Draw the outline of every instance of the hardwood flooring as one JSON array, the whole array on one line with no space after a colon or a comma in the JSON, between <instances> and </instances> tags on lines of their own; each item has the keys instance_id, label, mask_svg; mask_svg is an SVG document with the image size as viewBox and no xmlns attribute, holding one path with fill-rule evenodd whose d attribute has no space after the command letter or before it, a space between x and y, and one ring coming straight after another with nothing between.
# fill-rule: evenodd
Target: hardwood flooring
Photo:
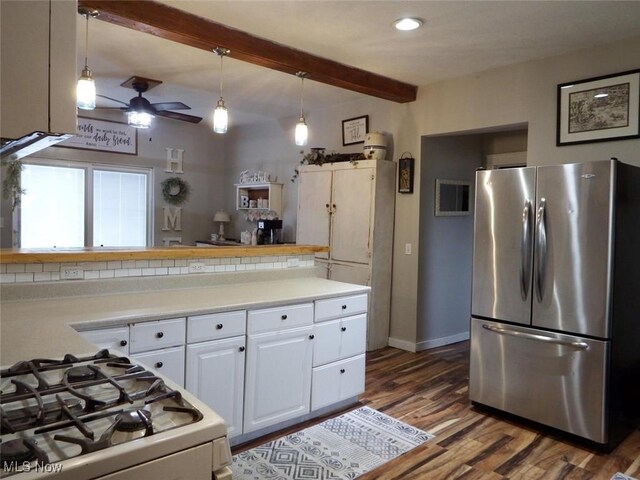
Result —
<instances>
[{"instance_id":1,"label":"hardwood flooring","mask_svg":"<svg viewBox=\"0 0 640 480\"><path fill-rule=\"evenodd\" d=\"M636 429L611 453L605 454L571 442L563 437L548 434L496 414L475 408L468 400L468 341L414 354L389 347L367 354L367 371L366 390L360 402L416 427L435 434L436 438L360 477L359 480L408 480L415 479L438 480L556 480L609 480L617 471L640 479L640 429ZM283 431L234 448L234 453L255 446L282 435ZM298 425L286 431L296 431L307 425Z\"/></svg>"}]
</instances>

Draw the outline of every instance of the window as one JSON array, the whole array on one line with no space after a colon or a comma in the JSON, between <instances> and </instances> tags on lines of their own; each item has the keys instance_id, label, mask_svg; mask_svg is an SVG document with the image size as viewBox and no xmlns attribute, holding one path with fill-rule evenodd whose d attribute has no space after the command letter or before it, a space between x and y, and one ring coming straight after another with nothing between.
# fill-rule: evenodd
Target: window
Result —
<instances>
[{"instance_id":1,"label":"window","mask_svg":"<svg viewBox=\"0 0 640 480\"><path fill-rule=\"evenodd\" d=\"M51 161L25 164L22 173L22 184L26 192L23 196L19 213L20 246L24 248L39 248L97 246L114 247L145 246L151 244L150 199L149 190L151 171L147 169L93 165L63 164Z\"/></svg>"}]
</instances>

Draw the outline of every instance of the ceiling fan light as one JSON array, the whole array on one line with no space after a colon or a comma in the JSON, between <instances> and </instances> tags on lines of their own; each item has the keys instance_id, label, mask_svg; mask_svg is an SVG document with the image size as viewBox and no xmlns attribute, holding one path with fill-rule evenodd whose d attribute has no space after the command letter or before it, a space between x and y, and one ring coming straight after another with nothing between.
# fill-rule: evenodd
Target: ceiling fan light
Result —
<instances>
[{"instance_id":1,"label":"ceiling fan light","mask_svg":"<svg viewBox=\"0 0 640 480\"><path fill-rule=\"evenodd\" d=\"M128 122L129 125L136 128L149 128L153 119L153 115L146 112L132 111L127 112Z\"/></svg>"},{"instance_id":2,"label":"ceiling fan light","mask_svg":"<svg viewBox=\"0 0 640 480\"><path fill-rule=\"evenodd\" d=\"M85 67L77 83L76 92L76 104L78 108L85 110L93 110L96 106L96 90L95 83L92 77L91 71Z\"/></svg>"},{"instance_id":3,"label":"ceiling fan light","mask_svg":"<svg viewBox=\"0 0 640 480\"><path fill-rule=\"evenodd\" d=\"M222 98L220 98L217 103L213 116L213 129L215 133L223 134L227 132L228 126L228 111L226 107Z\"/></svg>"},{"instance_id":4,"label":"ceiling fan light","mask_svg":"<svg viewBox=\"0 0 640 480\"><path fill-rule=\"evenodd\" d=\"M301 116L298 123L296 125L294 135L294 141L297 146L303 146L307 144L308 138L308 127L305 121L304 116Z\"/></svg>"}]
</instances>

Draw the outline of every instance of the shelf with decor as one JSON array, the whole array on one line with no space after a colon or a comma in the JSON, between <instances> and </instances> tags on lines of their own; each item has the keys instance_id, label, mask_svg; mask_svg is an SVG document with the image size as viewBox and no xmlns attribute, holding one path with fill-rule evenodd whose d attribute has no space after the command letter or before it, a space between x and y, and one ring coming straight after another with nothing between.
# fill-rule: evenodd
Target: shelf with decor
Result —
<instances>
[{"instance_id":1,"label":"shelf with decor","mask_svg":"<svg viewBox=\"0 0 640 480\"><path fill-rule=\"evenodd\" d=\"M280 219L282 212L282 189L283 185L280 183L269 182L267 183L245 184L236 184L236 208L238 211L255 210L275 211Z\"/></svg>"}]
</instances>

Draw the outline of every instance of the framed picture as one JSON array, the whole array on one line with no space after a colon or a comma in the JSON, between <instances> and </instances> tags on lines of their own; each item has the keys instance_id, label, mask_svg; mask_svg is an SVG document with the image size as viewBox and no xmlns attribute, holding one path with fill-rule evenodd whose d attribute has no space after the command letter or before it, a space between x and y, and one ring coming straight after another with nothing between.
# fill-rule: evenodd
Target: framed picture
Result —
<instances>
[{"instance_id":1,"label":"framed picture","mask_svg":"<svg viewBox=\"0 0 640 480\"><path fill-rule=\"evenodd\" d=\"M365 137L368 132L369 125L368 124L368 115L347 119L342 121L342 142L343 146L364 143Z\"/></svg>"},{"instance_id":2,"label":"framed picture","mask_svg":"<svg viewBox=\"0 0 640 480\"><path fill-rule=\"evenodd\" d=\"M557 146L594 142L636 138L640 138L640 69L594 78L561 84L557 88L557 137L556 142Z\"/></svg>"},{"instance_id":3,"label":"framed picture","mask_svg":"<svg viewBox=\"0 0 640 480\"><path fill-rule=\"evenodd\" d=\"M87 150L91 150L132 155L137 155L137 129L125 123L97 119L84 117L78 117L77 132L75 136L68 139L54 146L58 147L73 148Z\"/></svg>"},{"instance_id":4,"label":"framed picture","mask_svg":"<svg viewBox=\"0 0 640 480\"><path fill-rule=\"evenodd\" d=\"M398 193L413 193L414 177L414 158L408 157L406 158L400 158L398 162L399 166L398 181Z\"/></svg>"}]
</instances>

